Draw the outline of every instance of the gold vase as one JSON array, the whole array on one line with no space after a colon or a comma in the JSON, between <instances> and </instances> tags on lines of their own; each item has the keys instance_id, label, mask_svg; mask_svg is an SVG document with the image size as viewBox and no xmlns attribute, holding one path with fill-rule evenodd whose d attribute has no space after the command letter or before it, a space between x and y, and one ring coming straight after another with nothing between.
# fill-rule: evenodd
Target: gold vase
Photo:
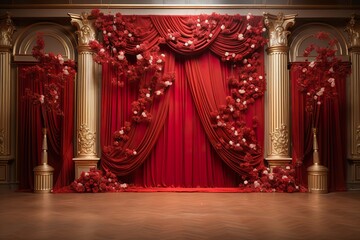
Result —
<instances>
[{"instance_id":1,"label":"gold vase","mask_svg":"<svg viewBox=\"0 0 360 240\"><path fill-rule=\"evenodd\" d=\"M313 130L313 164L307 168L308 176L308 192L311 193L316 193L321 194L328 193L328 188L327 184L328 176L328 169L324 166L320 164L320 162L318 150L318 145L316 133L317 133L317 129L313 127L312 132Z\"/></svg>"},{"instance_id":2,"label":"gold vase","mask_svg":"<svg viewBox=\"0 0 360 240\"><path fill-rule=\"evenodd\" d=\"M41 158L41 165L37 166L33 169L34 173L34 192L37 193L48 193L52 192L53 188L53 174L54 168L49 165L48 166L47 143L46 128L44 128L43 131L42 151Z\"/></svg>"}]
</instances>

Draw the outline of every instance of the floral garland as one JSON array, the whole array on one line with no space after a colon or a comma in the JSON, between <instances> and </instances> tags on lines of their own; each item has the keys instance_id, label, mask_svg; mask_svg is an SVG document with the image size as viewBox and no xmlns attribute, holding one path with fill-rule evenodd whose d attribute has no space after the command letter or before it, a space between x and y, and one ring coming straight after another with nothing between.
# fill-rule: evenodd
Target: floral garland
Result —
<instances>
[{"instance_id":1,"label":"floral garland","mask_svg":"<svg viewBox=\"0 0 360 240\"><path fill-rule=\"evenodd\" d=\"M317 54L314 60L310 62L307 58L304 64L299 66L297 70L299 74L299 77L297 81L301 89L306 95L306 106L305 110L310 113L317 111L322 103L326 99L333 98L338 94L335 85L335 79L345 79L350 72L350 68L342 63L341 59L335 57L337 40L335 39L330 39L329 34L324 32L320 32L314 35L315 38L327 42L327 47L320 47L311 43L304 51L304 57L309 57L314 50Z\"/></svg>"},{"instance_id":2,"label":"floral garland","mask_svg":"<svg viewBox=\"0 0 360 240\"><path fill-rule=\"evenodd\" d=\"M171 84L172 85L175 78L174 73L163 73L163 68L165 61L165 55L161 53L158 45L149 50L147 42L139 43L139 36L145 32L148 26L140 26L134 23L135 18L126 18L119 13L115 15L105 15L97 9L92 11L92 16L96 18L95 25L98 30L102 33L102 43L96 40L90 42L90 47L95 51L94 60L99 64L109 63L116 69L119 75L111 81L114 86L124 87L124 80L131 82L136 82L141 80L145 73L150 73L153 75L150 82L146 84L139 89L139 98L132 103L132 111L133 115L131 121L125 122L124 126L117 130L113 134L113 142L112 146L104 146L104 151L109 153L115 150L121 150L125 142L129 139L128 134L134 123L146 122L150 122L152 117L150 110L152 104L155 98L162 96ZM125 148L124 151L124 158L137 154L137 150ZM131 48L133 45L132 52L136 57L134 64L131 54L127 53L126 48ZM163 40L159 39L159 43Z\"/></svg>"},{"instance_id":3,"label":"floral garland","mask_svg":"<svg viewBox=\"0 0 360 240\"><path fill-rule=\"evenodd\" d=\"M42 119L44 122L44 110L51 111L59 115L63 115L60 98L61 90L66 82L74 80L76 72L75 66L75 62L72 60L65 61L61 54L45 53L44 50L45 44L41 33L38 32L36 44L33 48L32 55L38 62L37 64L23 68L20 77L24 79L33 79L36 81L41 81L42 87L42 93L35 92L30 89L25 89L24 99L30 99L33 104L41 106Z\"/></svg>"}]
</instances>

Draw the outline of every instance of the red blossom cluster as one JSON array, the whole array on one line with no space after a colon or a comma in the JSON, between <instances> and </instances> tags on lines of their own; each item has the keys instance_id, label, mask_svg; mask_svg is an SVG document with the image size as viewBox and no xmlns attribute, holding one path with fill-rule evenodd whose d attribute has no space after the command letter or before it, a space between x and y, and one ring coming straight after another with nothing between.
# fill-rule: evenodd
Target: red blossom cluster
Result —
<instances>
[{"instance_id":1,"label":"red blossom cluster","mask_svg":"<svg viewBox=\"0 0 360 240\"><path fill-rule=\"evenodd\" d=\"M306 59L305 63L299 66L297 70L299 74L298 83L301 89L306 95L306 111L311 112L327 98L332 98L337 95L337 92L335 82L339 79L345 79L349 73L350 69L347 65L343 64L341 59L336 57L336 46L337 42L336 39L331 39L327 33L321 32L314 35L315 38L327 42L326 47L321 47L311 43L304 51L304 57L309 57L314 50L317 55L312 61Z\"/></svg>"},{"instance_id":2,"label":"red blossom cluster","mask_svg":"<svg viewBox=\"0 0 360 240\"><path fill-rule=\"evenodd\" d=\"M87 172L82 172L79 178L70 184L70 189L75 192L83 193L85 192L89 193L106 192L116 192L123 191L129 186L125 183L120 183L117 178L115 174L114 174L109 171L105 171L105 175L101 170L94 169L96 168L92 168Z\"/></svg>"},{"instance_id":3,"label":"red blossom cluster","mask_svg":"<svg viewBox=\"0 0 360 240\"><path fill-rule=\"evenodd\" d=\"M286 192L290 193L295 192L306 192L305 188L301 186L296 184L295 177L295 169L290 166L282 167L275 167L271 170L263 166L256 168L252 168L248 162L244 162L241 166L249 172L249 176L243 177L243 182L238 186L245 191L250 192Z\"/></svg>"},{"instance_id":4,"label":"red blossom cluster","mask_svg":"<svg viewBox=\"0 0 360 240\"><path fill-rule=\"evenodd\" d=\"M25 79L32 79L41 83L40 92L35 92L30 89L26 89L24 97L26 99L30 99L34 104L42 106L45 110L52 111L61 116L62 114L60 95L66 82L74 80L76 72L74 61L70 60L65 61L61 54L56 55L52 53L44 53L45 44L41 34L38 32L36 44L33 48L32 53L33 57L39 62L35 65L33 65L23 68L19 77Z\"/></svg>"}]
</instances>

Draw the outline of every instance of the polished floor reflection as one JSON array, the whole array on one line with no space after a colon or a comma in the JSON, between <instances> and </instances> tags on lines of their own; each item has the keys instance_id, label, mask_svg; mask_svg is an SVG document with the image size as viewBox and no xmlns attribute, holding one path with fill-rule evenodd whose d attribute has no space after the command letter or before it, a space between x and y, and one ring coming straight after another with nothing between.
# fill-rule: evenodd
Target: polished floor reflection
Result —
<instances>
[{"instance_id":1,"label":"polished floor reflection","mask_svg":"<svg viewBox=\"0 0 360 240\"><path fill-rule=\"evenodd\" d=\"M61 194L45 194L23 193L1 189L0 194L0 239L137 239L219 239L223 240L234 239L360 239L360 192L352 192L332 193L319 195L306 193L283 194L275 193L189 193L170 192L138 193L133 192L86 194L67 193Z\"/></svg>"}]
</instances>

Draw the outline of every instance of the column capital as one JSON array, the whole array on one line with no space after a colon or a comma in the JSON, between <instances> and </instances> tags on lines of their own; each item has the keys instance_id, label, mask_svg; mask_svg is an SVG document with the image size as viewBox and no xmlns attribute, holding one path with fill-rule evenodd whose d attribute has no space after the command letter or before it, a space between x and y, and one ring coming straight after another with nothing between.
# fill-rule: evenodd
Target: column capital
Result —
<instances>
[{"instance_id":1,"label":"column capital","mask_svg":"<svg viewBox=\"0 0 360 240\"><path fill-rule=\"evenodd\" d=\"M4 13L6 14L0 15L0 47L1 51L6 50L10 50L10 49L12 46L12 37L13 33L15 30L15 28L11 19L11 17L9 13Z\"/></svg>"},{"instance_id":2,"label":"column capital","mask_svg":"<svg viewBox=\"0 0 360 240\"><path fill-rule=\"evenodd\" d=\"M77 29L76 33L78 37L78 43L79 51L83 50L84 51L88 50L90 48L86 48L89 46L90 41L95 40L95 36L96 30L94 24L94 20L92 16L87 13L84 12L81 14L68 13L68 14L71 18L71 24L75 26Z\"/></svg>"},{"instance_id":3,"label":"column capital","mask_svg":"<svg viewBox=\"0 0 360 240\"><path fill-rule=\"evenodd\" d=\"M269 33L269 48L277 47L279 50L287 50L287 48L278 48L279 47L287 47L288 45L288 40L287 38L290 33L291 32L287 30L295 24L295 18L298 14L285 15L281 12L279 12L278 15L275 15L267 13L263 13L264 17L264 23Z\"/></svg>"},{"instance_id":4,"label":"column capital","mask_svg":"<svg viewBox=\"0 0 360 240\"><path fill-rule=\"evenodd\" d=\"M353 14L350 19L350 20L345 29L345 30L348 34L348 36L349 50L352 51L352 50L358 52L360 49L360 25L358 21L356 21L356 16L357 15Z\"/></svg>"}]
</instances>

